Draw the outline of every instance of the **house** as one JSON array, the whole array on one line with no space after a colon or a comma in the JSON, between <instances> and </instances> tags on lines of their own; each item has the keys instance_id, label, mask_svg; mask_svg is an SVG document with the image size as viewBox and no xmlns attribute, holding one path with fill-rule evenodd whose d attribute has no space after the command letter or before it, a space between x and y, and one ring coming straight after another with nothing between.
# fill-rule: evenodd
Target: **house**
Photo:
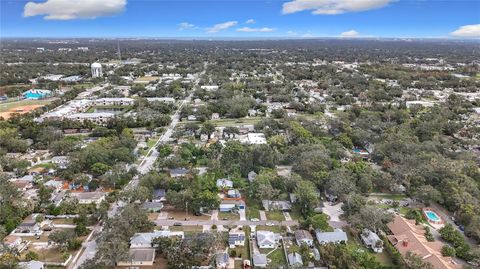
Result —
<instances>
[{"instance_id":1,"label":"house","mask_svg":"<svg viewBox=\"0 0 480 269\"><path fill-rule=\"evenodd\" d=\"M162 202L166 201L166 193L165 189L155 189L153 193L152 202Z\"/></svg>"},{"instance_id":2,"label":"house","mask_svg":"<svg viewBox=\"0 0 480 269\"><path fill-rule=\"evenodd\" d=\"M387 236L388 239L399 252L403 256L410 252L420 256L422 260L433 265L433 268L438 269L458 269L462 268L462 265L456 263L455 260L450 257L442 257L441 250L444 245L442 242L438 241L430 242L426 239L423 225L416 225L415 220L409 220L395 214L394 220L386 225L388 227L392 234Z\"/></svg>"},{"instance_id":3,"label":"house","mask_svg":"<svg viewBox=\"0 0 480 269\"><path fill-rule=\"evenodd\" d=\"M229 267L229 255L225 252L221 252L223 253L217 253L215 257L215 259L216 267L220 269L225 269Z\"/></svg>"},{"instance_id":4,"label":"house","mask_svg":"<svg viewBox=\"0 0 480 269\"><path fill-rule=\"evenodd\" d=\"M25 219L22 223L17 226L15 230L14 230L16 234L40 234L43 232L42 231L39 225L33 219L29 217L30 218Z\"/></svg>"},{"instance_id":5,"label":"house","mask_svg":"<svg viewBox=\"0 0 480 269\"><path fill-rule=\"evenodd\" d=\"M288 254L287 259L288 257L288 262L291 267L299 267L303 266L303 262L302 258L300 254L296 252Z\"/></svg>"},{"instance_id":6,"label":"house","mask_svg":"<svg viewBox=\"0 0 480 269\"><path fill-rule=\"evenodd\" d=\"M10 183L20 191L27 191L29 189L33 188L33 186L32 182L23 180L17 180Z\"/></svg>"},{"instance_id":7,"label":"house","mask_svg":"<svg viewBox=\"0 0 480 269\"><path fill-rule=\"evenodd\" d=\"M152 244L153 240L154 239L160 237L179 237L183 239L184 237L184 232L180 231L176 232L174 232L167 230L164 230L160 231L156 231L145 233L135 233L130 239L130 248L149 248L153 246Z\"/></svg>"},{"instance_id":8,"label":"house","mask_svg":"<svg viewBox=\"0 0 480 269\"><path fill-rule=\"evenodd\" d=\"M306 244L309 246L313 246L313 238L311 234L306 230L296 230L295 233L295 239L298 246L301 246L302 244Z\"/></svg>"},{"instance_id":9,"label":"house","mask_svg":"<svg viewBox=\"0 0 480 269\"><path fill-rule=\"evenodd\" d=\"M219 211L222 212L229 212L233 211L237 209L244 209L246 208L245 203L243 200L222 200L219 206Z\"/></svg>"},{"instance_id":10,"label":"house","mask_svg":"<svg viewBox=\"0 0 480 269\"><path fill-rule=\"evenodd\" d=\"M13 249L20 250L22 242L22 238L18 236L10 234L11 235L7 235L3 240L3 242L8 248Z\"/></svg>"},{"instance_id":11,"label":"house","mask_svg":"<svg viewBox=\"0 0 480 269\"><path fill-rule=\"evenodd\" d=\"M364 229L360 235L362 241L365 245L366 246L374 251L374 252L379 253L383 252L383 242L376 233L372 232L371 230L365 229Z\"/></svg>"},{"instance_id":12,"label":"house","mask_svg":"<svg viewBox=\"0 0 480 269\"><path fill-rule=\"evenodd\" d=\"M262 133L248 133L247 136L247 143L250 144L257 144L255 145L262 144L267 144L267 141L264 134Z\"/></svg>"},{"instance_id":13,"label":"house","mask_svg":"<svg viewBox=\"0 0 480 269\"><path fill-rule=\"evenodd\" d=\"M164 203L156 202L145 202L142 204L142 208L145 209L150 212L160 212L164 205L162 204Z\"/></svg>"},{"instance_id":14,"label":"house","mask_svg":"<svg viewBox=\"0 0 480 269\"><path fill-rule=\"evenodd\" d=\"M255 180L258 174L253 171L250 171L248 174L248 181L251 183Z\"/></svg>"},{"instance_id":15,"label":"house","mask_svg":"<svg viewBox=\"0 0 480 269\"><path fill-rule=\"evenodd\" d=\"M229 246L230 248L234 248L237 246L244 246L245 244L245 232L240 230L232 230L229 232L228 239Z\"/></svg>"},{"instance_id":16,"label":"house","mask_svg":"<svg viewBox=\"0 0 480 269\"><path fill-rule=\"evenodd\" d=\"M227 193L227 197L230 198L241 198L241 196L240 192L236 189L230 189L232 190L228 190Z\"/></svg>"},{"instance_id":17,"label":"house","mask_svg":"<svg viewBox=\"0 0 480 269\"><path fill-rule=\"evenodd\" d=\"M270 231L258 230L256 233L256 238L257 244L259 248L275 248L278 242L280 236Z\"/></svg>"},{"instance_id":18,"label":"house","mask_svg":"<svg viewBox=\"0 0 480 269\"><path fill-rule=\"evenodd\" d=\"M55 156L51 158L51 162L54 164L56 164L59 168L63 169L67 168L68 163L69 165L69 160L67 156Z\"/></svg>"},{"instance_id":19,"label":"house","mask_svg":"<svg viewBox=\"0 0 480 269\"><path fill-rule=\"evenodd\" d=\"M118 262L118 266L152 266L154 262L155 258L155 249L153 248L138 249L134 248L135 249L129 249L128 257L128 261L124 261Z\"/></svg>"},{"instance_id":20,"label":"house","mask_svg":"<svg viewBox=\"0 0 480 269\"><path fill-rule=\"evenodd\" d=\"M178 168L174 169L170 169L170 177L172 178L185 177L188 173L188 169L184 168Z\"/></svg>"},{"instance_id":21,"label":"house","mask_svg":"<svg viewBox=\"0 0 480 269\"><path fill-rule=\"evenodd\" d=\"M211 118L213 120L219 119L220 118L220 114L218 113L212 113Z\"/></svg>"},{"instance_id":22,"label":"house","mask_svg":"<svg viewBox=\"0 0 480 269\"><path fill-rule=\"evenodd\" d=\"M59 180L53 180L53 179L44 183L44 186L55 191L59 191L61 190L63 185L63 181Z\"/></svg>"},{"instance_id":23,"label":"house","mask_svg":"<svg viewBox=\"0 0 480 269\"><path fill-rule=\"evenodd\" d=\"M228 189L233 188L233 181L229 180L225 178L221 179L218 179L216 183L216 186L221 189Z\"/></svg>"},{"instance_id":24,"label":"house","mask_svg":"<svg viewBox=\"0 0 480 269\"><path fill-rule=\"evenodd\" d=\"M20 262L19 264L19 268L24 269L42 269L46 268L45 265L45 263L39 261L31 260L33 261L24 262Z\"/></svg>"},{"instance_id":25,"label":"house","mask_svg":"<svg viewBox=\"0 0 480 269\"><path fill-rule=\"evenodd\" d=\"M289 201L281 200L277 201L267 200L262 200L262 204L265 210L268 211L274 210L287 211L291 211L292 207L291 203Z\"/></svg>"},{"instance_id":26,"label":"house","mask_svg":"<svg viewBox=\"0 0 480 269\"><path fill-rule=\"evenodd\" d=\"M77 199L79 204L91 204L93 203L97 205L101 203L105 198L106 194L103 192L72 192L71 194L70 192L70 197Z\"/></svg>"},{"instance_id":27,"label":"house","mask_svg":"<svg viewBox=\"0 0 480 269\"><path fill-rule=\"evenodd\" d=\"M267 267L268 263L267 257L266 254L254 254L252 259L253 261L253 265L256 267Z\"/></svg>"},{"instance_id":28,"label":"house","mask_svg":"<svg viewBox=\"0 0 480 269\"><path fill-rule=\"evenodd\" d=\"M317 239L318 242L323 245L323 244L336 243L334 244L341 243L345 243L348 241L347 234L343 231L340 229L335 229L334 232L323 232L319 230L316 230L315 232Z\"/></svg>"}]
</instances>

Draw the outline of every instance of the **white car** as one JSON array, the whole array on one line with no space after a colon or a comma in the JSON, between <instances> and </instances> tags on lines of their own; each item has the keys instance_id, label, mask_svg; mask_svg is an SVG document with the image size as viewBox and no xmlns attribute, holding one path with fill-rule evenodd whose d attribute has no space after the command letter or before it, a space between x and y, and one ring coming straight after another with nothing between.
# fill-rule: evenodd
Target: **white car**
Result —
<instances>
[{"instance_id":1,"label":"white car","mask_svg":"<svg viewBox=\"0 0 480 269\"><path fill-rule=\"evenodd\" d=\"M260 220L257 218L251 218L253 219L249 219L254 222L258 222Z\"/></svg>"},{"instance_id":2,"label":"white car","mask_svg":"<svg viewBox=\"0 0 480 269\"><path fill-rule=\"evenodd\" d=\"M272 222L268 222L264 225L269 226L273 226L276 225Z\"/></svg>"}]
</instances>

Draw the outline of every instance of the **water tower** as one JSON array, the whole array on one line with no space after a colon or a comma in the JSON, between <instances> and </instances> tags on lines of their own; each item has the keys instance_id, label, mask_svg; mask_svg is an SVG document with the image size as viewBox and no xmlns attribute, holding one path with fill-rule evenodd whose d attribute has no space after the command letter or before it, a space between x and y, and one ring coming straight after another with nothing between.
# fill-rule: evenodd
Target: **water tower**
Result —
<instances>
[{"instance_id":1,"label":"water tower","mask_svg":"<svg viewBox=\"0 0 480 269\"><path fill-rule=\"evenodd\" d=\"M91 64L91 69L92 77L94 78L98 77L102 77L103 76L102 67L100 63L96 62Z\"/></svg>"}]
</instances>

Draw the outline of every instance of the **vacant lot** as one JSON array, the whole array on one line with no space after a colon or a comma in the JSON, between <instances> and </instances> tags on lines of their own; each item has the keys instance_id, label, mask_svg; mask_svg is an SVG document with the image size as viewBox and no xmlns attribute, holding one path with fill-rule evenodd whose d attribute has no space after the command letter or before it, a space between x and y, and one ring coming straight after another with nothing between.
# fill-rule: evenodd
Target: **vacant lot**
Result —
<instances>
[{"instance_id":1,"label":"vacant lot","mask_svg":"<svg viewBox=\"0 0 480 269\"><path fill-rule=\"evenodd\" d=\"M0 105L0 117L2 117L5 119L11 118L12 114L17 113L22 114L27 113L37 108L42 107L52 102L55 99L49 99L45 100L24 100L2 103Z\"/></svg>"}]
</instances>

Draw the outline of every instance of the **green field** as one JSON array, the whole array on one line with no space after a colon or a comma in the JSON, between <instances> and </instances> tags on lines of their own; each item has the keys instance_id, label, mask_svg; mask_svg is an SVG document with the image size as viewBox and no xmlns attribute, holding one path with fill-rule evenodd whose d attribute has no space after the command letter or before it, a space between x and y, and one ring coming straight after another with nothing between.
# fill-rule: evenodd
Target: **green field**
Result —
<instances>
[{"instance_id":1,"label":"green field","mask_svg":"<svg viewBox=\"0 0 480 269\"><path fill-rule=\"evenodd\" d=\"M49 98L51 99L35 100L31 100L23 99L25 100L16 101L1 103L0 106L0 112L7 112L13 109L24 106L35 105L47 105L51 103L54 99Z\"/></svg>"}]
</instances>

